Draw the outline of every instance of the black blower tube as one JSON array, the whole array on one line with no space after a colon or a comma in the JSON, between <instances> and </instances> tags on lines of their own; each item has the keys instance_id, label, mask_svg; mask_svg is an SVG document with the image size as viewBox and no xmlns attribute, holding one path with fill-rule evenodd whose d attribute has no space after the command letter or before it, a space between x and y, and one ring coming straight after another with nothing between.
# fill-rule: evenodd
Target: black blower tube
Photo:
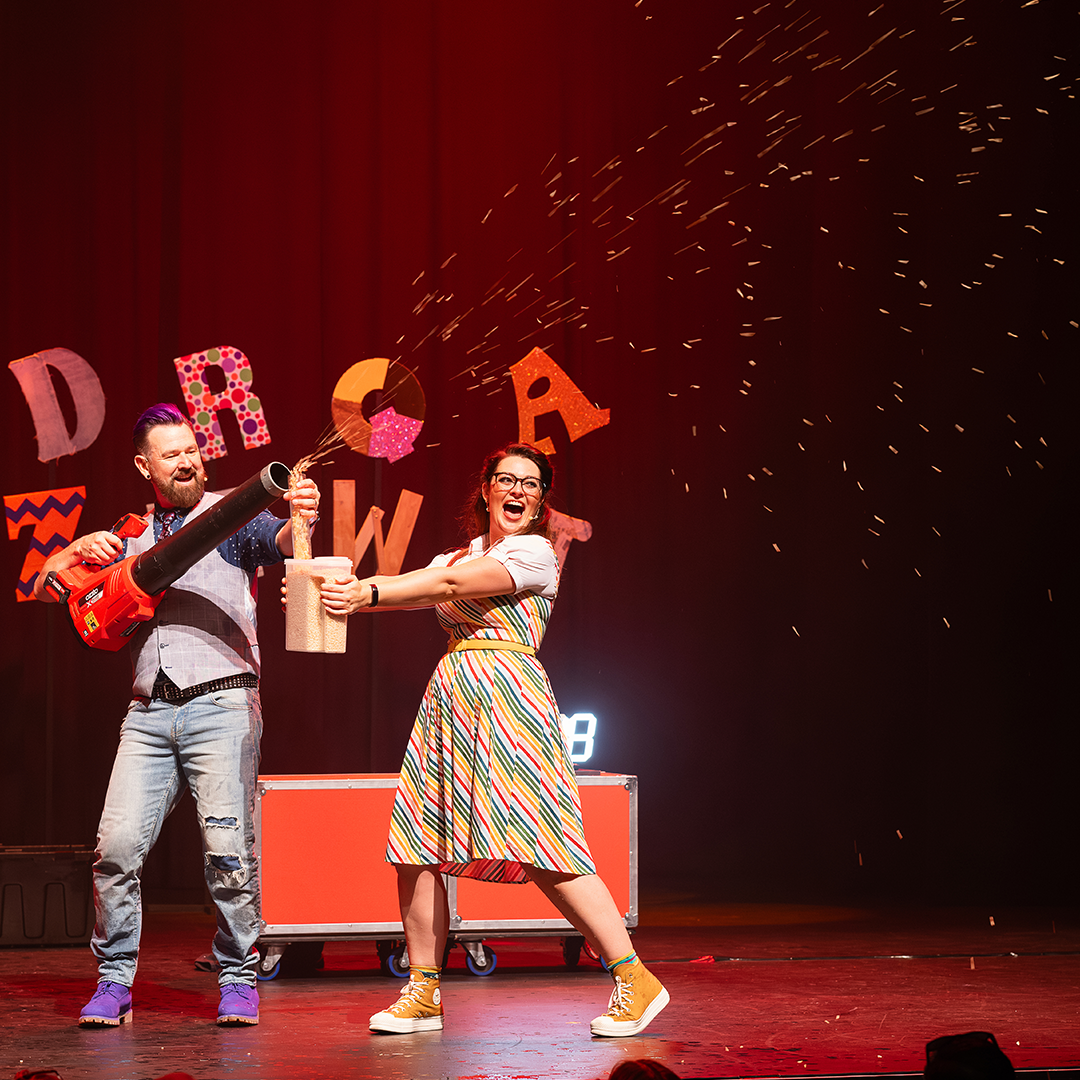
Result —
<instances>
[{"instance_id":1,"label":"black blower tube","mask_svg":"<svg viewBox=\"0 0 1080 1080\"><path fill-rule=\"evenodd\" d=\"M282 463L272 462L193 520L137 557L131 571L132 581L150 596L161 592L172 584L208 553L287 492L290 470Z\"/></svg>"}]
</instances>

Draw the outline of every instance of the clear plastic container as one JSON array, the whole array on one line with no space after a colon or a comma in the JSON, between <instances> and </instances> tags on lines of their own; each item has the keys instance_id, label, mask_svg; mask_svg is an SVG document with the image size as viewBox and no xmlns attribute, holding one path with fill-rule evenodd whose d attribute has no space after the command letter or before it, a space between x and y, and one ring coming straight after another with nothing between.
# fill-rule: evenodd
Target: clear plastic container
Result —
<instances>
[{"instance_id":1,"label":"clear plastic container","mask_svg":"<svg viewBox=\"0 0 1080 1080\"><path fill-rule=\"evenodd\" d=\"M320 598L320 588L325 580L352 574L352 561L346 557L322 557L308 560L285 559L285 569L288 597L286 613L285 647L287 651L326 653L344 653L346 649L347 616L327 612Z\"/></svg>"}]
</instances>

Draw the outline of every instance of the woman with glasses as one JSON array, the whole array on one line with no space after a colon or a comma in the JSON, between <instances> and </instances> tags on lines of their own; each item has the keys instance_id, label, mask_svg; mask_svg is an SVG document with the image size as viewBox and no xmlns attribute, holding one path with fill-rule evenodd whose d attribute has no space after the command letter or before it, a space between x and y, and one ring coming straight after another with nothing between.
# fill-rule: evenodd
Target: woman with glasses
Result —
<instances>
[{"instance_id":1,"label":"woman with glasses","mask_svg":"<svg viewBox=\"0 0 1080 1080\"><path fill-rule=\"evenodd\" d=\"M546 673L536 657L557 592L560 570L547 530L552 469L545 454L526 444L511 444L488 457L463 515L470 543L436 557L427 568L399 575L339 579L322 586L322 602L333 613L435 606L438 619L449 635L449 645L430 680L408 744L392 815L386 858L395 865L409 960L409 980L397 1002L370 1018L371 1031L403 1033L443 1029L439 974L450 924L443 873L505 883L534 882L604 961L615 982L607 1012L592 1021L592 1034L618 1037L640 1033L668 1002L668 992L637 958L615 903L596 871L583 833L576 777L560 728L560 714Z\"/></svg>"}]
</instances>

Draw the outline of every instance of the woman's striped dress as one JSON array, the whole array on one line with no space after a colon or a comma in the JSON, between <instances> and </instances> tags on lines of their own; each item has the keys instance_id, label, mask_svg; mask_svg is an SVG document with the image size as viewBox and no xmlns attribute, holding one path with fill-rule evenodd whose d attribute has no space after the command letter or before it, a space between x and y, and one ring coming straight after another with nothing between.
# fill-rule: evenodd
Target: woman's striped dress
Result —
<instances>
[{"instance_id":1,"label":"woman's striped dress","mask_svg":"<svg viewBox=\"0 0 1080 1080\"><path fill-rule=\"evenodd\" d=\"M573 875L594 873L594 864L583 834L577 783L559 722L559 711L545 671L536 657L506 650L472 649L446 653L434 670L418 713L403 763L391 821L386 857L387 862L437 866L446 873L500 882L526 882L522 863ZM516 594L437 605L437 616L452 640L478 638L512 641L539 649L557 591L559 568L551 542L536 536L506 537L485 549L486 536L475 539L459 561L489 556L504 562L518 590ZM431 565L446 565L452 556L444 554Z\"/></svg>"}]
</instances>

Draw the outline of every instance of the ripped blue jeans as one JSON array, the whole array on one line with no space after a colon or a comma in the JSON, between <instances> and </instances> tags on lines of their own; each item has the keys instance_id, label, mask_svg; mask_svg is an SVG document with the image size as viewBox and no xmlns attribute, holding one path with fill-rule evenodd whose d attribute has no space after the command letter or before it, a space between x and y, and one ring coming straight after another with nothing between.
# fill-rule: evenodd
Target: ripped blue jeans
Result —
<instances>
[{"instance_id":1,"label":"ripped blue jeans","mask_svg":"<svg viewBox=\"0 0 1080 1080\"><path fill-rule=\"evenodd\" d=\"M219 982L255 985L258 956L255 945L260 929L260 903L253 816L262 724L261 707L257 688L237 688L207 694L182 703L133 699L121 728L119 744L98 831L97 856L93 868L96 924L90 947L99 961L99 976L131 987L135 977L142 924L141 873L146 856L157 840L164 821L188 786L192 793L203 839L206 884L219 912L212 952L220 965Z\"/></svg>"}]
</instances>

